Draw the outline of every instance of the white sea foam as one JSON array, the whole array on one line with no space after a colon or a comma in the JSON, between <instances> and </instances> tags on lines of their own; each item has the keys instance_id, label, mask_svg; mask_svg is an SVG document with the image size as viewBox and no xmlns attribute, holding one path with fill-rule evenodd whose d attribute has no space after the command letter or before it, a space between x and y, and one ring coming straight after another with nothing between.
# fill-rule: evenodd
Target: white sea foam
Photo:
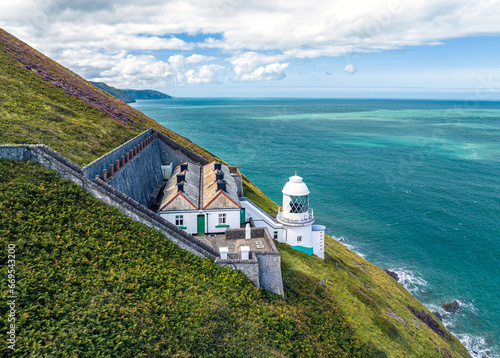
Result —
<instances>
[{"instance_id":1,"label":"white sea foam","mask_svg":"<svg viewBox=\"0 0 500 358\"><path fill-rule=\"evenodd\" d=\"M351 245L348 243L348 239L345 237L337 237L332 235L331 237L345 246L349 249L365 259L366 255L358 250L355 246Z\"/></svg>"},{"instance_id":2,"label":"white sea foam","mask_svg":"<svg viewBox=\"0 0 500 358\"><path fill-rule=\"evenodd\" d=\"M388 269L398 274L399 282L411 293L420 293L425 292L425 288L427 285L427 281L410 270L403 268L398 268L394 269Z\"/></svg>"},{"instance_id":3,"label":"white sea foam","mask_svg":"<svg viewBox=\"0 0 500 358\"><path fill-rule=\"evenodd\" d=\"M481 358L485 357L490 358L500 358L500 353L495 349L489 346L484 338L482 337L469 334L461 334L455 333L453 328L457 321L467 320L466 315L470 313L477 314L478 312L473 302L474 301L464 300L458 298L450 300L450 302L456 301L460 304L460 309L453 313L445 311L442 307L435 304L426 304L428 309L433 312L438 312L442 317L442 321L446 328L459 339L469 352L470 355L474 358Z\"/></svg>"},{"instance_id":4,"label":"white sea foam","mask_svg":"<svg viewBox=\"0 0 500 358\"><path fill-rule=\"evenodd\" d=\"M457 337L469 352L470 355L474 358L480 358L484 357L493 358L500 358L500 353L496 350L489 347L485 339L481 337L476 336L467 334L456 334L455 336Z\"/></svg>"}]
</instances>

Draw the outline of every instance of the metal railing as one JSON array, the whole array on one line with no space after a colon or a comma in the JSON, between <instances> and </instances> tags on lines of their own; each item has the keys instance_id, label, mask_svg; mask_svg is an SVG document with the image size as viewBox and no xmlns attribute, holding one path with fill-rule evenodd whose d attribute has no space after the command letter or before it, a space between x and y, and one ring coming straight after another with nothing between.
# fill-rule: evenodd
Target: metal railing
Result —
<instances>
[{"instance_id":1,"label":"metal railing","mask_svg":"<svg viewBox=\"0 0 500 358\"><path fill-rule=\"evenodd\" d=\"M278 213L276 217L278 221L285 221L297 223L308 222L314 220L313 209L308 209L307 212L301 213L296 213L303 215L303 218L299 220L300 219L294 219L286 218L286 220L283 216L283 212L282 207L278 208Z\"/></svg>"}]
</instances>

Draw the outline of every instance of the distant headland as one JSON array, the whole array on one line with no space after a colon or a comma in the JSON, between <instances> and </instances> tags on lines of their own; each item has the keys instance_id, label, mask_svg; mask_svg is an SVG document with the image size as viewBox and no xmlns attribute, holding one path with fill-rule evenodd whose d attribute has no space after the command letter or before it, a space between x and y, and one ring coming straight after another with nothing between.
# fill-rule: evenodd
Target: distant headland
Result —
<instances>
[{"instance_id":1,"label":"distant headland","mask_svg":"<svg viewBox=\"0 0 500 358\"><path fill-rule=\"evenodd\" d=\"M103 82L91 82L92 84L126 103L134 103L138 99L168 99L173 97L169 95L155 90L145 89L147 90L124 89L120 89L110 86Z\"/></svg>"}]
</instances>

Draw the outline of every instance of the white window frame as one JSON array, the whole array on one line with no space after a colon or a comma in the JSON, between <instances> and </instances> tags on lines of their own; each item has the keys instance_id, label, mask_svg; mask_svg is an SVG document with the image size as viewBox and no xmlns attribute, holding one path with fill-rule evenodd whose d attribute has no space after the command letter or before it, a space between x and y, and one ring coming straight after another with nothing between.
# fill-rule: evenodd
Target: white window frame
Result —
<instances>
[{"instance_id":1,"label":"white window frame","mask_svg":"<svg viewBox=\"0 0 500 358\"><path fill-rule=\"evenodd\" d=\"M226 213L219 213L218 218L218 224L221 225L226 225L227 223L227 218Z\"/></svg>"},{"instance_id":2,"label":"white window frame","mask_svg":"<svg viewBox=\"0 0 500 358\"><path fill-rule=\"evenodd\" d=\"M175 225L178 226L184 226L184 219L183 215L175 215Z\"/></svg>"}]
</instances>

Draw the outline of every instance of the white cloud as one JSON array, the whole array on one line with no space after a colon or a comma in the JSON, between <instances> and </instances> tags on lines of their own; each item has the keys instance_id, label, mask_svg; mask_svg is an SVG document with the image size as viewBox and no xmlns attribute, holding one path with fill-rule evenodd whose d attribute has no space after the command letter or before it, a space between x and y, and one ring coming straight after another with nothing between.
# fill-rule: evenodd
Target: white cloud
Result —
<instances>
[{"instance_id":1,"label":"white cloud","mask_svg":"<svg viewBox=\"0 0 500 358\"><path fill-rule=\"evenodd\" d=\"M233 66L236 80L248 81L271 80L279 80L285 78L284 70L288 67L289 63L280 64L279 62L275 62L273 61L280 61L288 58L284 55L266 55L255 52L247 52L233 57L229 60ZM268 65L262 67L263 63ZM274 62L274 63L269 64L270 62Z\"/></svg>"},{"instance_id":2,"label":"white cloud","mask_svg":"<svg viewBox=\"0 0 500 358\"><path fill-rule=\"evenodd\" d=\"M344 72L345 72L349 74L353 74L357 72L358 71L356 67L351 64L347 64L342 70Z\"/></svg>"},{"instance_id":3,"label":"white cloud","mask_svg":"<svg viewBox=\"0 0 500 358\"><path fill-rule=\"evenodd\" d=\"M77 67L87 78L97 81L101 81L120 88L154 88L168 85L181 86L188 84L204 84L218 81L218 74L224 70L223 66L213 64L203 65L197 63L213 58L197 54L186 57L179 55L170 56L167 62L161 61L151 55L126 55L122 52L115 55L94 54L85 52L80 55L74 53L65 57L65 61L70 63L71 67Z\"/></svg>"},{"instance_id":4,"label":"white cloud","mask_svg":"<svg viewBox=\"0 0 500 358\"><path fill-rule=\"evenodd\" d=\"M198 68L198 70L191 69L185 73L186 80L187 84L204 84L218 82L217 76L221 71L225 69L225 67L218 65L210 64L212 65L204 65Z\"/></svg>"},{"instance_id":5,"label":"white cloud","mask_svg":"<svg viewBox=\"0 0 500 358\"><path fill-rule=\"evenodd\" d=\"M236 78L242 81L252 81L273 80L280 80L286 77L284 71L289 65L289 63L282 63L284 64L277 63L273 63L275 64L270 64L266 66L262 66L248 73L245 73Z\"/></svg>"},{"instance_id":6,"label":"white cloud","mask_svg":"<svg viewBox=\"0 0 500 358\"><path fill-rule=\"evenodd\" d=\"M283 78L285 68L289 65L285 61L310 58L348 56L353 53L366 53L419 45L437 44L446 39L470 36L500 34L499 16L500 2L488 0L341 0L329 2L321 0L293 0L282 2L255 0L147 0L139 2L130 0L74 0L21 1L5 0L0 3L0 27L9 31L58 61L62 61L72 69L94 74L102 72L110 76L124 70L123 79L135 77L157 79L179 83L200 83L202 77L195 77L205 71L205 78L212 78L209 73L223 71L210 62L229 56L237 80L251 81ZM174 56L167 61L149 60L140 56L150 53L158 57L155 51ZM209 51L210 57L191 53ZM131 59L125 55L134 53ZM345 72L354 74L346 67Z\"/></svg>"}]
</instances>

